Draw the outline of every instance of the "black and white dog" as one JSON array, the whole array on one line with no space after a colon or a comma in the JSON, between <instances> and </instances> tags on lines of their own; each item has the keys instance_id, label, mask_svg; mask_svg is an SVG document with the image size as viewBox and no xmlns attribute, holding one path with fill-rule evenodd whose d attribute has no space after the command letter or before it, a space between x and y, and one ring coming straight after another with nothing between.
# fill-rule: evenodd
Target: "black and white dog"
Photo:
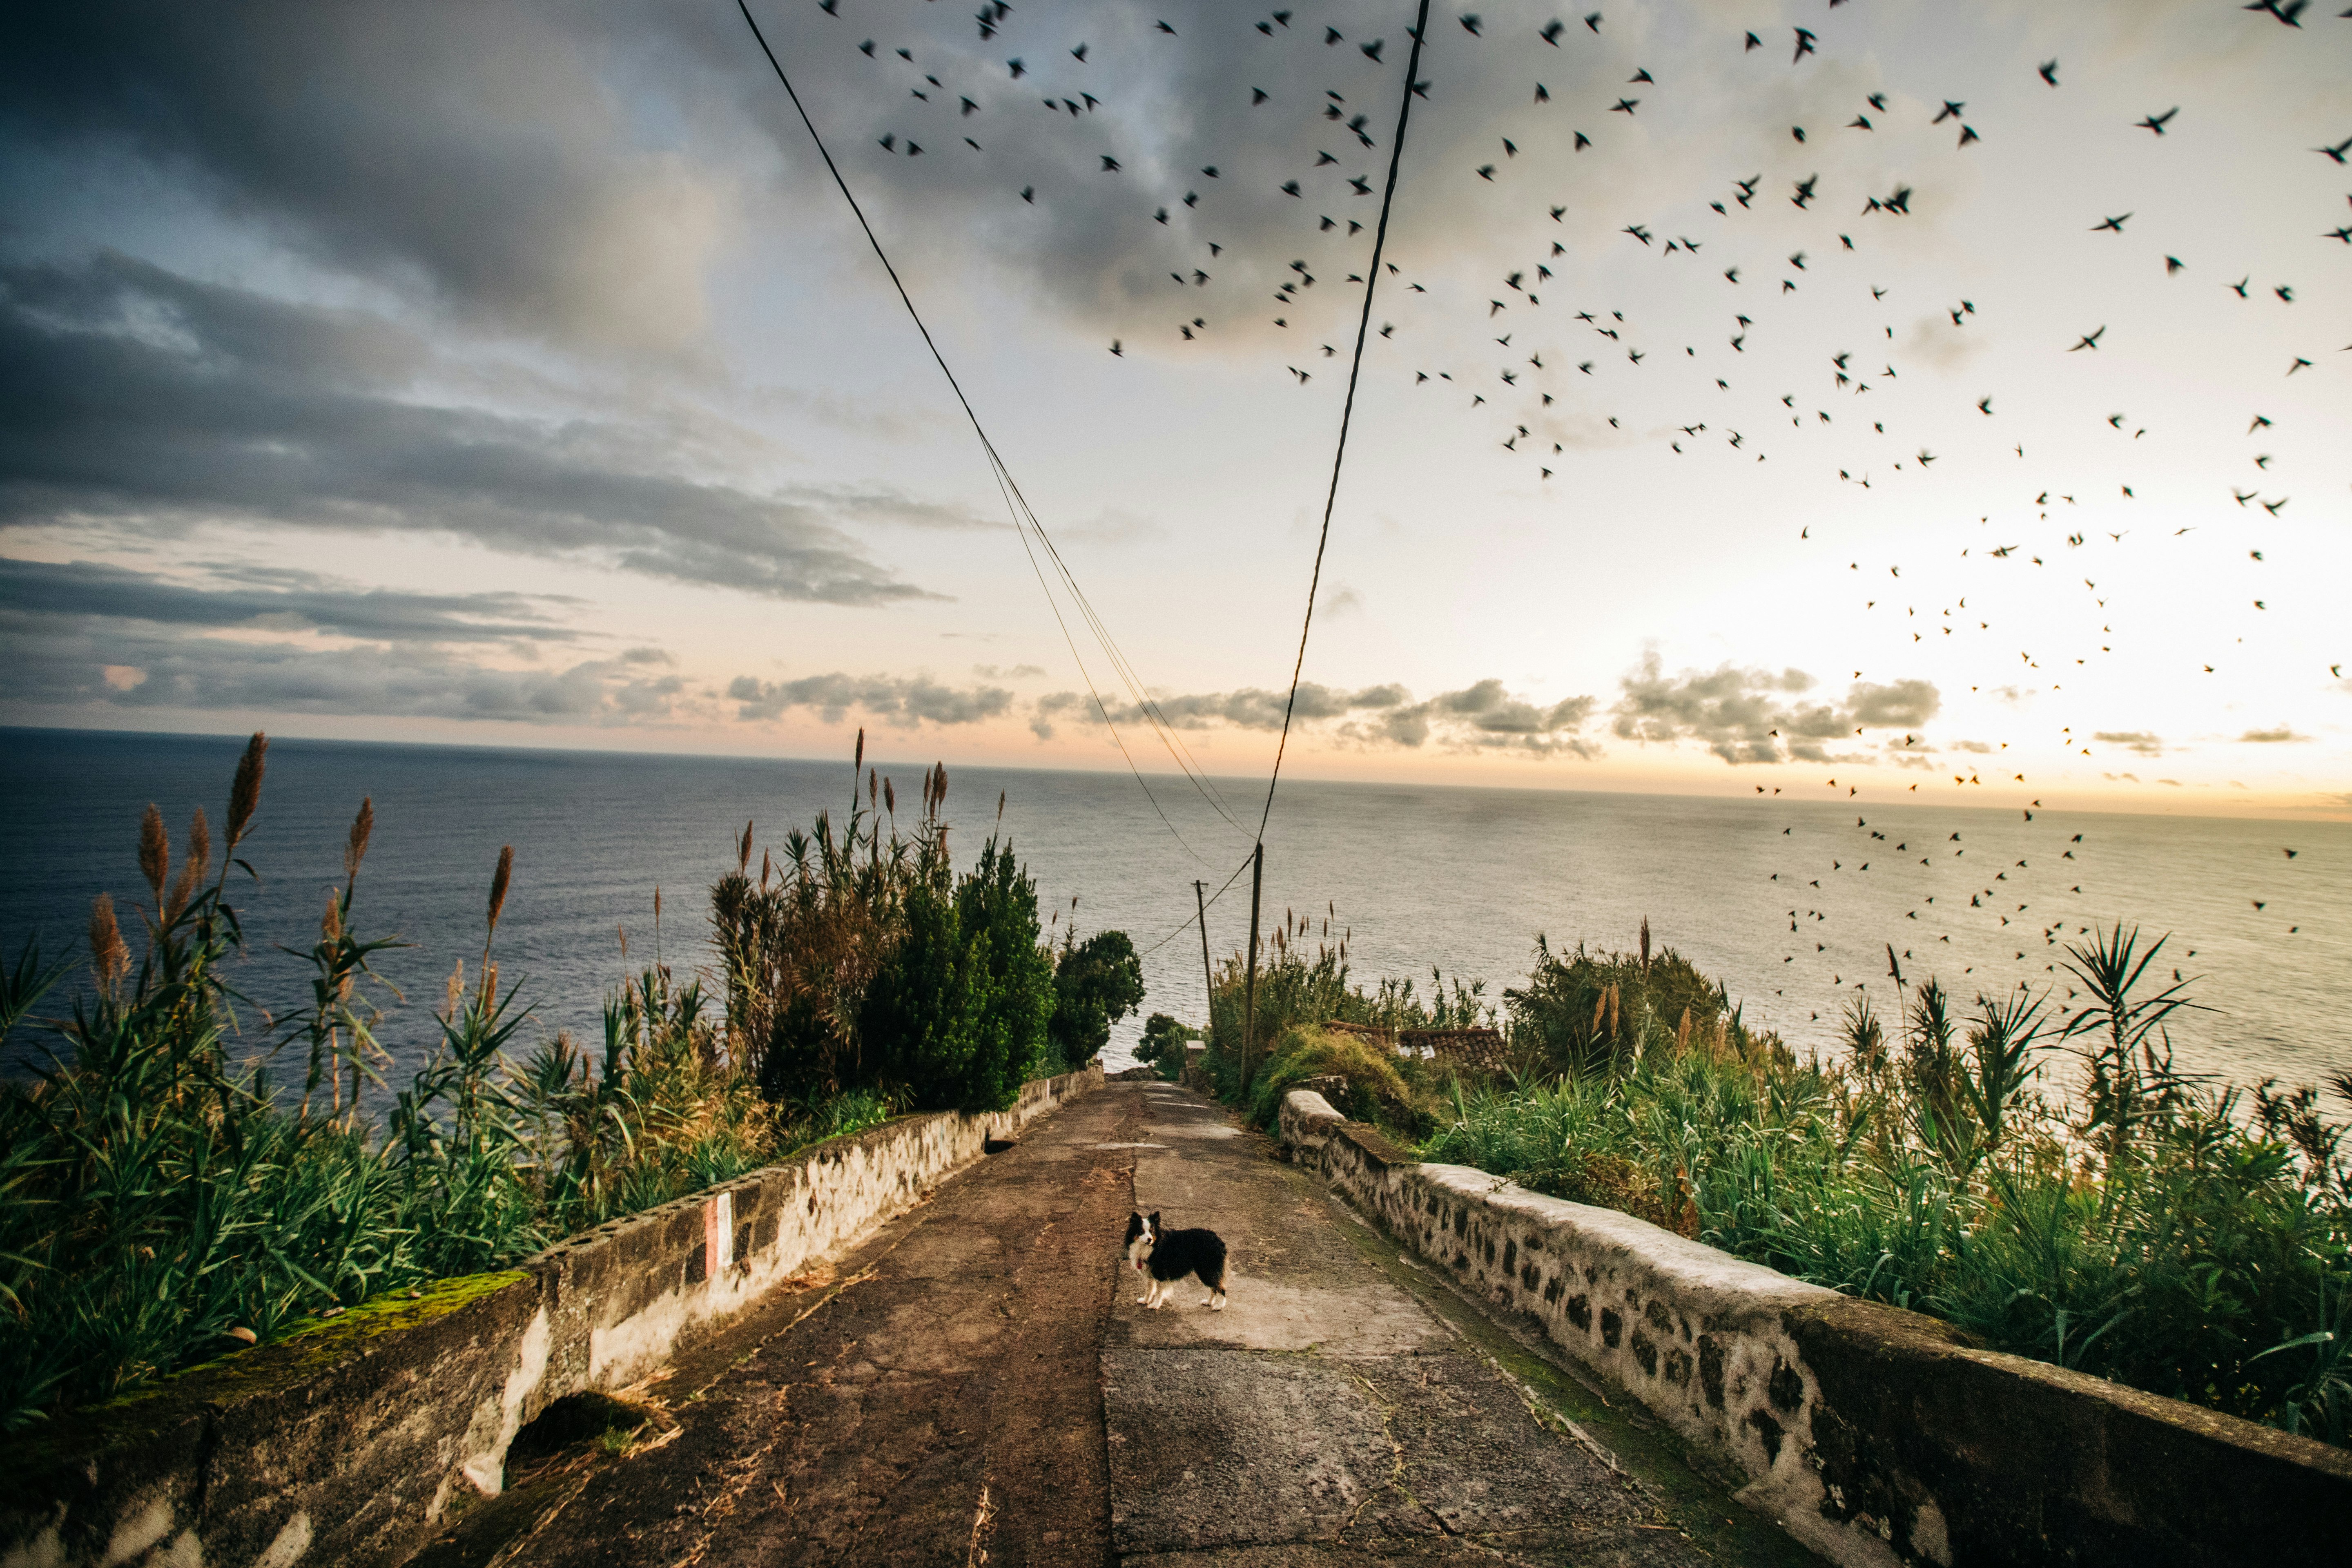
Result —
<instances>
[{"instance_id":1,"label":"black and white dog","mask_svg":"<svg viewBox=\"0 0 2352 1568\"><path fill-rule=\"evenodd\" d=\"M1175 1285L1188 1275L1194 1277L1212 1293L1203 1304L1218 1311L1225 1307L1228 1272L1226 1244L1214 1232L1205 1229L1163 1230L1160 1213L1147 1216L1132 1213L1126 1237L1126 1254L1133 1268L1146 1277L1145 1293L1137 1299L1139 1305L1154 1310L1170 1297Z\"/></svg>"}]
</instances>

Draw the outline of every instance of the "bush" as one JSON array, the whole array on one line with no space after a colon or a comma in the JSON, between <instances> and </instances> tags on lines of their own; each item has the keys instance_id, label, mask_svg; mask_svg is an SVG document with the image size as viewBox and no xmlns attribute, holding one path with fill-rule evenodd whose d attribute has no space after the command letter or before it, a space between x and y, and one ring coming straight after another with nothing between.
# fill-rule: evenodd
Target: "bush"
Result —
<instances>
[{"instance_id":1,"label":"bush","mask_svg":"<svg viewBox=\"0 0 2352 1568\"><path fill-rule=\"evenodd\" d=\"M1370 991L1350 984L1345 941L1317 943L1309 955L1310 921L1286 919L1264 946L1256 979L1255 1025L1249 1035L1255 1058L1247 1068L1253 1079L1267 1056L1269 1043L1279 1041L1293 1026L1318 1026L1335 1021L1386 1029L1446 1029L1492 1024L1495 1011L1486 1001L1484 981L1450 981L1433 968L1430 992L1422 994L1412 979L1381 979ZM1211 979L1209 1047L1203 1064L1221 1100L1236 1104L1243 1098L1244 1018L1250 1011L1247 964L1238 952L1217 966Z\"/></svg>"},{"instance_id":2,"label":"bush","mask_svg":"<svg viewBox=\"0 0 2352 1568\"><path fill-rule=\"evenodd\" d=\"M1395 1055L1376 1042L1356 1036L1306 1025L1293 1025L1276 1039L1263 1069L1254 1077L1247 1110L1251 1122L1265 1130L1276 1126L1283 1097L1306 1079L1336 1076L1346 1080L1346 1089L1332 1098L1335 1108L1352 1119L1382 1122L1393 1128L1420 1120L1412 1102L1416 1095L1400 1071Z\"/></svg>"},{"instance_id":3,"label":"bush","mask_svg":"<svg viewBox=\"0 0 2352 1568\"><path fill-rule=\"evenodd\" d=\"M1670 947L1652 957L1646 920L1638 954L1588 952L1580 942L1573 955L1554 954L1539 932L1528 983L1504 993L1514 1047L1541 1072L1571 1074L1617 1070L1659 1037L1719 1037L1744 1052L1751 1044L1727 994Z\"/></svg>"},{"instance_id":4,"label":"bush","mask_svg":"<svg viewBox=\"0 0 2352 1568\"><path fill-rule=\"evenodd\" d=\"M713 928L725 974L727 1049L775 1100L806 1106L857 1090L875 1090L901 1109L1003 1110L1030 1076L1056 1069L1048 1028L1059 1001L1052 956L1041 950L1034 886L1008 845L992 836L973 868L959 879L951 870L943 808L948 782L943 765L925 775L921 811L908 837L853 800L846 829L836 838L828 815L820 814L814 833L788 833L781 865L765 855L756 879L750 870L752 826L738 841L738 867L712 888ZM1082 1044L1087 1006L1134 1005L1116 985L1115 933L1105 933L1076 952L1113 955L1092 987L1078 985L1073 1028ZM868 776L867 800L895 815L895 789Z\"/></svg>"}]
</instances>

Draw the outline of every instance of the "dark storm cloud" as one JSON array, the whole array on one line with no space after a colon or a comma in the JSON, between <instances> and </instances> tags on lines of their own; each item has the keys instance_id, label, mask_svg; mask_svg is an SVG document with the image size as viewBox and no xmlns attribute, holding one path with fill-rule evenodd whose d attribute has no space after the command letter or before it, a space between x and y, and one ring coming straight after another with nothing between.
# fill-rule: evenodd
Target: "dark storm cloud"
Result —
<instances>
[{"instance_id":1,"label":"dark storm cloud","mask_svg":"<svg viewBox=\"0 0 2352 1568\"><path fill-rule=\"evenodd\" d=\"M235 220L257 221L318 264L421 296L456 320L583 349L686 353L705 345L709 263L747 219L839 222L836 198L788 103L730 6L409 3L355 7L265 0L225 9L104 1L26 12L0 48L0 136L68 160L128 153ZM1175 353L1175 321L1208 314L1212 346L1299 260L1317 279L1292 315L1305 328L1318 302L1346 311L1367 258L1402 87L1406 15L1375 0L1345 0L1265 35L1229 7L1178 5L1164 34L1152 8L1038 3L1003 15L984 39L967 14L939 5L831 16L803 3L755 9L898 260L936 297L982 261L1027 278L1073 324L1153 323ZM1517 16L1484 39L1433 32L1401 198L1409 265L1482 245L1503 202L1522 216L1572 193L1606 205L1643 190L1651 161L1647 127L1591 124L1626 154L1614 168L1577 164L1578 192L1510 190L1566 149L1570 116L1527 102L1531 48L1560 102L1619 84L1644 25L1636 18L1567 50L1541 47L1535 16ZM1498 134L1523 149L1496 184L1469 177L1496 157ZM753 208L763 187L785 196L783 208Z\"/></svg>"},{"instance_id":2,"label":"dark storm cloud","mask_svg":"<svg viewBox=\"0 0 2352 1568\"><path fill-rule=\"evenodd\" d=\"M836 672L769 683L750 676L737 677L727 689L726 698L738 704L736 718L747 721L772 720L797 707L815 710L825 722L837 722L853 710L862 710L899 727L917 728L926 721L939 726L974 723L1009 711L1014 700L1012 691L990 685L961 689L945 686L926 677L853 676Z\"/></svg>"},{"instance_id":3,"label":"dark storm cloud","mask_svg":"<svg viewBox=\"0 0 2352 1568\"><path fill-rule=\"evenodd\" d=\"M1621 681L1621 696L1612 711L1612 731L1622 739L1662 744L1695 740L1728 763L1834 760L1827 745L1853 738L1858 729L1924 726L1940 708L1940 696L1933 683L1913 679L1885 685L1856 681L1843 702L1797 701L1816 684L1811 676L1792 668L1777 672L1724 665L1712 671L1687 670L1668 678L1654 651Z\"/></svg>"},{"instance_id":4,"label":"dark storm cloud","mask_svg":"<svg viewBox=\"0 0 2352 1568\"><path fill-rule=\"evenodd\" d=\"M605 26L631 14L588 5L414 4L350 6L261 0L222 8L101 1L89 5L22 8L0 45L0 132L65 153L126 150L226 212L268 223L297 247L339 268L423 288L454 314L540 334L630 348L676 348L703 328L702 251L716 226L718 198L708 174L656 144L633 120L625 83L634 58L660 46L661 32L716 25L699 6L635 14L635 39Z\"/></svg>"},{"instance_id":5,"label":"dark storm cloud","mask_svg":"<svg viewBox=\"0 0 2352 1568\"><path fill-rule=\"evenodd\" d=\"M310 628L345 638L429 643L477 643L499 640L572 641L580 634L551 619L549 608L572 606L573 600L517 594L431 595L384 589L361 590L337 585L309 572L246 567L226 569L235 581L220 586L190 585L113 565L81 561L61 563L0 558L0 601L7 605L5 620L22 623L35 617L139 621L190 628Z\"/></svg>"},{"instance_id":6,"label":"dark storm cloud","mask_svg":"<svg viewBox=\"0 0 2352 1568\"><path fill-rule=\"evenodd\" d=\"M587 422L554 424L415 400L415 374L427 353L415 340L375 317L283 301L176 276L142 261L108 254L84 265L0 268L0 525L105 520L162 531L223 518L331 527L446 531L508 551L576 558L657 577L730 587L778 598L865 605L924 595L863 555L829 516L937 524L961 515L883 492L769 496L619 465L614 456L637 445L630 432Z\"/></svg>"},{"instance_id":7,"label":"dark storm cloud","mask_svg":"<svg viewBox=\"0 0 2352 1568\"><path fill-rule=\"evenodd\" d=\"M1594 699L1579 696L1544 706L1511 696L1497 679L1416 702L1406 687L1391 683L1349 691L1302 681L1291 716L1297 727L1324 726L1338 739L1370 747L1419 748L1433 741L1454 750L1510 750L1546 754L1563 751L1589 758L1599 752L1575 734L1594 710ZM1150 714L1139 704L1112 705L1109 717L1118 725L1142 725L1155 715L1173 728L1190 731L1218 727L1278 731L1285 721L1286 692L1244 688L1231 692L1157 696ZM1094 717L1094 699L1066 690L1044 697L1035 704L1032 727L1042 739L1052 737L1057 719Z\"/></svg>"}]
</instances>

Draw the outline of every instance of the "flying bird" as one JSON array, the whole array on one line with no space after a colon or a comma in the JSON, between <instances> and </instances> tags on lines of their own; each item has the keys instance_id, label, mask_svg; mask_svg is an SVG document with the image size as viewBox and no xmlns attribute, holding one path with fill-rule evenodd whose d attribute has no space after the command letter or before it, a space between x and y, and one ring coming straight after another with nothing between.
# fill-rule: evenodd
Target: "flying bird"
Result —
<instances>
[{"instance_id":1,"label":"flying bird","mask_svg":"<svg viewBox=\"0 0 2352 1568\"><path fill-rule=\"evenodd\" d=\"M2059 85L2057 79L2058 61L2054 58L2042 64L2038 68L2038 73L2046 83L2053 88Z\"/></svg>"},{"instance_id":2,"label":"flying bird","mask_svg":"<svg viewBox=\"0 0 2352 1568\"><path fill-rule=\"evenodd\" d=\"M2085 348L2095 351L2099 345L2098 341L2107 328L2104 325L2093 332L2083 336L2070 352L2076 352Z\"/></svg>"},{"instance_id":3,"label":"flying bird","mask_svg":"<svg viewBox=\"0 0 2352 1568\"><path fill-rule=\"evenodd\" d=\"M2168 121L2179 113L2178 105L2160 115L2150 115L2137 123L2136 128L2147 129L2159 136L2166 134L2166 128Z\"/></svg>"},{"instance_id":4,"label":"flying bird","mask_svg":"<svg viewBox=\"0 0 2352 1568\"><path fill-rule=\"evenodd\" d=\"M2124 226L2134 214L2127 213L2119 216L2110 216L2098 226L2095 226L2091 232L2100 232L2111 230L2119 234L2124 233Z\"/></svg>"},{"instance_id":5,"label":"flying bird","mask_svg":"<svg viewBox=\"0 0 2352 1568\"><path fill-rule=\"evenodd\" d=\"M1815 52L1815 35L1803 27L1793 28L1795 37L1795 49L1792 58L1792 65L1799 62L1805 56Z\"/></svg>"}]
</instances>

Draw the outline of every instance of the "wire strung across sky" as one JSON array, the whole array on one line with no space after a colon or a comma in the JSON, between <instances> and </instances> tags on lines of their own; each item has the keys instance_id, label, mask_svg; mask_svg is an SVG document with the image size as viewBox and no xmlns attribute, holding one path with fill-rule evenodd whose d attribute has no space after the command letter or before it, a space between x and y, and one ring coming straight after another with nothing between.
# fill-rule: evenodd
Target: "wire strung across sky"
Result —
<instances>
[{"instance_id":1,"label":"wire strung across sky","mask_svg":"<svg viewBox=\"0 0 2352 1568\"><path fill-rule=\"evenodd\" d=\"M1252 853L1263 843L1293 716L1341 470L1370 319L1372 300L1378 283L1412 100L1423 87L1416 76L1429 14L1428 0L1421 0L1404 78L1404 88L1377 226L1338 441L1315 559L1298 650L1286 704L1284 724ZM1206 905L1144 952L1155 952L1203 919ZM1213 904L1251 867L1246 858L1206 904Z\"/></svg>"},{"instance_id":2,"label":"wire strung across sky","mask_svg":"<svg viewBox=\"0 0 2352 1568\"><path fill-rule=\"evenodd\" d=\"M1082 656L1036 552L1039 545L1135 705L1203 801L1239 833L1248 831L1230 812L1211 780L1200 770L1076 582L986 432L782 68L744 1L738 7L791 101L980 440L1025 549L1097 710L1152 808L1186 852L1201 858L1171 822L1137 765Z\"/></svg>"},{"instance_id":3,"label":"wire strung across sky","mask_svg":"<svg viewBox=\"0 0 2352 1568\"><path fill-rule=\"evenodd\" d=\"M1429 16L1429 0L1420 0L1418 18L1411 32L1412 42L1397 124L1381 204L1341 421L1307 598L1297 656L1286 705L1284 722L1256 838L1261 846L1270 815L1296 702L1344 458L1375 292L1379 279L1411 103L1424 84L1418 82L1417 72Z\"/></svg>"},{"instance_id":4,"label":"wire strung across sky","mask_svg":"<svg viewBox=\"0 0 2352 1568\"><path fill-rule=\"evenodd\" d=\"M1236 831L1247 832L1194 760L1078 584L977 416L778 59L743 0L738 6L932 355L976 433L1034 570L1102 721L1157 816L1187 853L1201 858L1170 818L1138 766L1078 647L1044 565L1048 562L1133 703L1203 801ZM1416 78L1429 16L1428 0L1420 0L1382 198L1331 473L1283 723L1252 854L1262 845L1286 749L1345 455L1412 100L1423 87ZM1200 910L1145 952L1155 952L1202 919ZM1247 858L1218 889L1220 899L1251 862Z\"/></svg>"}]
</instances>

